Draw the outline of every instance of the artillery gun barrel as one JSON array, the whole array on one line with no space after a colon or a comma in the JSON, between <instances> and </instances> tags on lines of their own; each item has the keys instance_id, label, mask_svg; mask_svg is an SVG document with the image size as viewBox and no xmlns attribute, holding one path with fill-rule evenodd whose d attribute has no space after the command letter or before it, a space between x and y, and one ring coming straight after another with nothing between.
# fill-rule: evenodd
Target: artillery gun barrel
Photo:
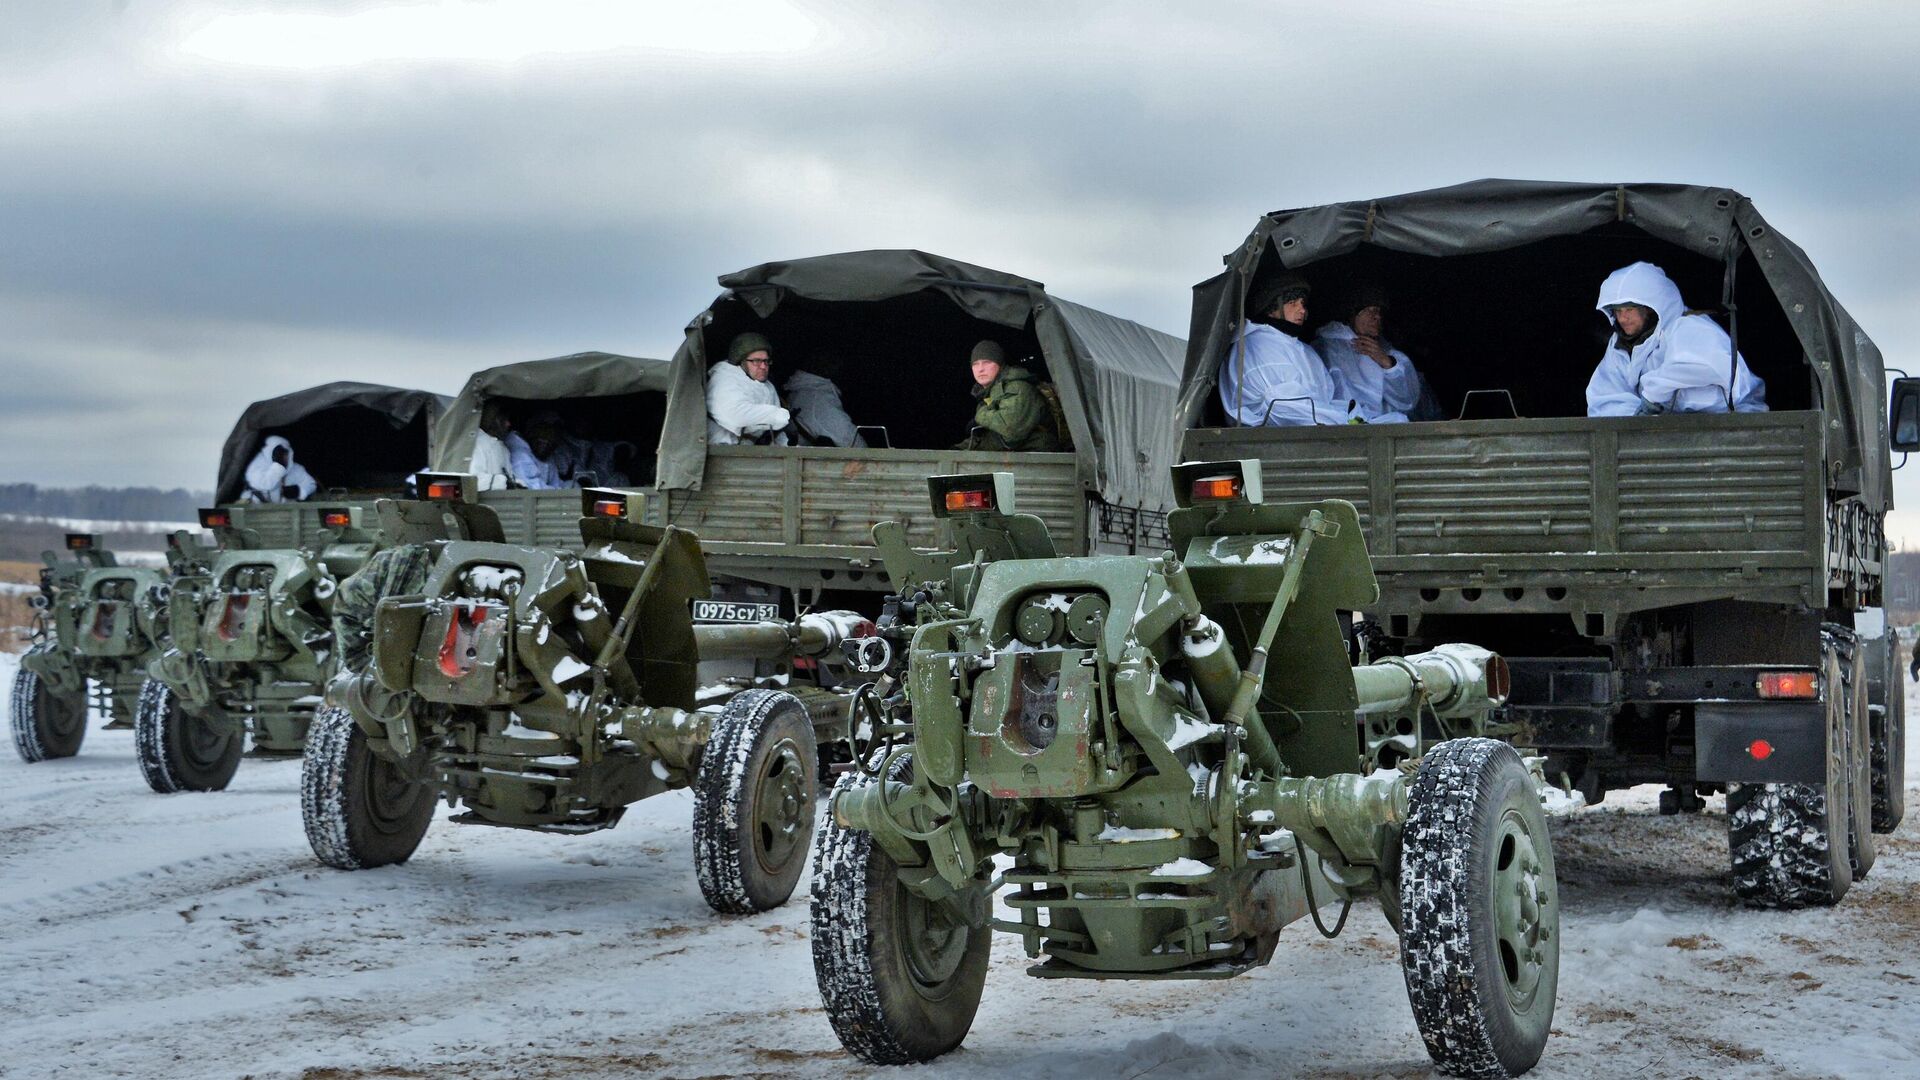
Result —
<instances>
[{"instance_id":1,"label":"artillery gun barrel","mask_svg":"<svg viewBox=\"0 0 1920 1080\"><path fill-rule=\"evenodd\" d=\"M794 622L770 621L742 624L698 624L693 629L699 657L703 660L732 659L772 660L795 656L818 657L837 650L841 641L858 634L863 619L853 612L836 611L803 615Z\"/></svg>"},{"instance_id":2,"label":"artillery gun barrel","mask_svg":"<svg viewBox=\"0 0 1920 1080\"><path fill-rule=\"evenodd\" d=\"M1404 711L1422 694L1436 714L1443 717L1465 717L1483 713L1504 703L1510 691L1510 676L1506 662L1498 654L1471 644L1448 644L1411 657L1391 657L1353 669L1358 705L1356 711L1362 714Z\"/></svg>"}]
</instances>

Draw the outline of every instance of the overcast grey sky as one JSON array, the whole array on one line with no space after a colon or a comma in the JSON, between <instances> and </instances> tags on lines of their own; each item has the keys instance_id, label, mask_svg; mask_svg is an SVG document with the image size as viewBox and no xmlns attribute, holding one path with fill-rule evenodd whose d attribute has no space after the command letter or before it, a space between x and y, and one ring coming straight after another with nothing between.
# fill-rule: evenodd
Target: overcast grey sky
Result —
<instances>
[{"instance_id":1,"label":"overcast grey sky","mask_svg":"<svg viewBox=\"0 0 1920 1080\"><path fill-rule=\"evenodd\" d=\"M0 1L0 481L211 486L220 441L245 403L337 377L453 391L477 367L592 348L664 357L716 291L715 275L763 261L866 247L917 247L1045 281L1054 293L1185 335L1190 285L1213 274L1263 210L1406 192L1481 177L1710 183L1739 189L1808 254L1894 366L1920 367L1920 184L1920 5L1905 3L1476 2L843 4L813 0L484 0ZM1896 473L1902 506L1920 507L1920 469Z\"/></svg>"}]
</instances>

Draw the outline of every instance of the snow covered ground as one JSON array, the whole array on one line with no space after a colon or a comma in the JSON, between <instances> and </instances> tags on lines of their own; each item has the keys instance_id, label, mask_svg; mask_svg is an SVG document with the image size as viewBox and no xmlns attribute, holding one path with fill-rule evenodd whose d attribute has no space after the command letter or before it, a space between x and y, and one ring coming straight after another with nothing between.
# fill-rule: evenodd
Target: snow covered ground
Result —
<instances>
[{"instance_id":1,"label":"snow covered ground","mask_svg":"<svg viewBox=\"0 0 1920 1080\"><path fill-rule=\"evenodd\" d=\"M690 796L671 794L636 806L617 829L573 839L437 823L411 864L356 875L315 866L300 830L297 760L247 760L227 793L154 796L138 776L130 733L93 731L78 758L29 766L0 751L0 1012L8 1029L0 1076L345 1078L838 1076L1003 1078L1424 1077L1432 1073L1409 1013L1392 935L1376 909L1357 910L1341 940L1323 941L1308 926L1289 929L1271 966L1225 983L1097 983L1030 980L1013 939L998 940L984 1003L966 1047L930 1067L873 1070L844 1055L819 1009L809 954L805 884L787 907L751 918L718 918L703 904L690 866ZM1556 819L1555 845L1567 907L1559 1011L1540 1077L1909 1077L1920 1071L1920 831L1913 820L1882 842L1879 864L1838 909L1787 914L1746 911L1729 900L1721 800L1704 815L1660 818L1649 788ZM0 654L0 687L10 686L16 658ZM1920 777L1920 739L1909 744L1909 776Z\"/></svg>"}]
</instances>

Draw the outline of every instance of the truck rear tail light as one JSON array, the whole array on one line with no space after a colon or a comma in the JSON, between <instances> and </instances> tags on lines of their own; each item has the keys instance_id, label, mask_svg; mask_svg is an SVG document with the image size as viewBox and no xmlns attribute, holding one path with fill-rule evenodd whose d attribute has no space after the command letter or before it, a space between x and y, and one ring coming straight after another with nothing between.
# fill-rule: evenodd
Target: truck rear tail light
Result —
<instances>
[{"instance_id":1,"label":"truck rear tail light","mask_svg":"<svg viewBox=\"0 0 1920 1080\"><path fill-rule=\"evenodd\" d=\"M599 499L592 503L592 515L600 517L621 518L625 516L626 508L624 500L614 499Z\"/></svg>"},{"instance_id":2,"label":"truck rear tail light","mask_svg":"<svg viewBox=\"0 0 1920 1080\"><path fill-rule=\"evenodd\" d=\"M1774 748L1770 742L1764 739L1756 739L1748 746L1747 751L1750 757L1758 762L1766 760L1774 753Z\"/></svg>"},{"instance_id":3,"label":"truck rear tail light","mask_svg":"<svg viewBox=\"0 0 1920 1080\"><path fill-rule=\"evenodd\" d=\"M340 510L330 510L321 512L321 520L324 528L346 528L352 525L352 517L350 511Z\"/></svg>"},{"instance_id":4,"label":"truck rear tail light","mask_svg":"<svg viewBox=\"0 0 1920 1080\"><path fill-rule=\"evenodd\" d=\"M991 511L995 508L992 490L985 488L949 490L944 497L945 507L948 512Z\"/></svg>"},{"instance_id":5,"label":"truck rear tail light","mask_svg":"<svg viewBox=\"0 0 1920 1080\"><path fill-rule=\"evenodd\" d=\"M199 512L199 521L202 528L211 529L231 527L231 517L230 512L224 510L204 509Z\"/></svg>"},{"instance_id":6,"label":"truck rear tail light","mask_svg":"<svg viewBox=\"0 0 1920 1080\"><path fill-rule=\"evenodd\" d=\"M1194 501L1222 501L1240 498L1243 492L1242 480L1235 476L1219 476L1196 479L1193 483L1191 494Z\"/></svg>"},{"instance_id":7,"label":"truck rear tail light","mask_svg":"<svg viewBox=\"0 0 1920 1080\"><path fill-rule=\"evenodd\" d=\"M1816 673L1809 671L1762 672L1758 681L1758 695L1764 699L1811 699L1817 697L1817 682Z\"/></svg>"},{"instance_id":8,"label":"truck rear tail light","mask_svg":"<svg viewBox=\"0 0 1920 1080\"><path fill-rule=\"evenodd\" d=\"M95 538L90 534L80 534L70 533L65 536L67 550L78 551L91 550L95 544Z\"/></svg>"},{"instance_id":9,"label":"truck rear tail light","mask_svg":"<svg viewBox=\"0 0 1920 1080\"><path fill-rule=\"evenodd\" d=\"M458 501L462 495L459 483L447 481L433 481L426 485L425 497L429 500Z\"/></svg>"}]
</instances>

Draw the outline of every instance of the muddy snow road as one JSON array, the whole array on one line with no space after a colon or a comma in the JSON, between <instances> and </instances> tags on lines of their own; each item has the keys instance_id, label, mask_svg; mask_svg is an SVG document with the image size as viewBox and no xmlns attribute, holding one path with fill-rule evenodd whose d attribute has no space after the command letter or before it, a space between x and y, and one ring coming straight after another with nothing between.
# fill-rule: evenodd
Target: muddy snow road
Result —
<instances>
[{"instance_id":1,"label":"muddy snow road","mask_svg":"<svg viewBox=\"0 0 1920 1080\"><path fill-rule=\"evenodd\" d=\"M1337 942L1293 927L1270 966L1227 983L1065 983L1028 979L1014 940L998 940L983 1008L964 1049L924 1069L873 1070L844 1055L820 1010L810 963L804 881L794 903L757 917L718 918L703 903L691 870L690 796L668 795L636 806L616 830L570 839L437 823L409 865L355 874L315 866L300 830L297 760L246 760L226 793L154 796L139 777L129 733L92 731L79 758L33 765L0 756L0 1009L8 1029L0 1076L443 1077L785 1076L1185 1078L1221 1076L1413 1077L1431 1073L1407 1006L1393 936L1376 909L1358 910ZM1920 845L1912 822L1883 842L1879 864L1838 909L1787 914L1746 911L1729 900L1721 800L1702 815L1660 818L1647 789L1554 820L1566 915L1559 1014L1539 1077L1890 1077L1920 1075ZM14 658L0 655L0 674L10 684Z\"/></svg>"}]
</instances>

